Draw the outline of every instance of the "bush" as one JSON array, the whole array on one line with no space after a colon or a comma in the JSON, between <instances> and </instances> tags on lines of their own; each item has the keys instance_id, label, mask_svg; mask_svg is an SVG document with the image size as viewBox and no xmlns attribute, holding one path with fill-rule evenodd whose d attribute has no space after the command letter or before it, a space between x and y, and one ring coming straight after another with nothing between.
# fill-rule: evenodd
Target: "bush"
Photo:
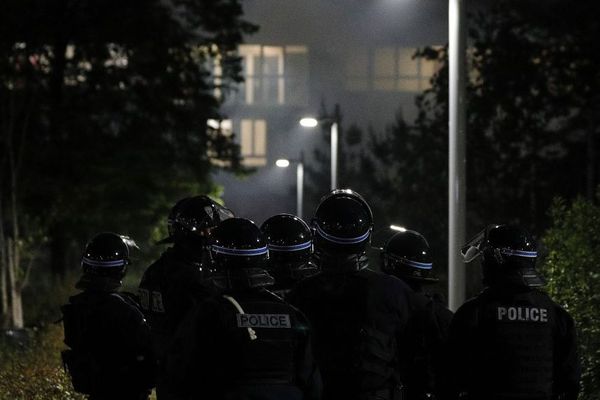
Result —
<instances>
[{"instance_id":1,"label":"bush","mask_svg":"<svg viewBox=\"0 0 600 400\"><path fill-rule=\"evenodd\" d=\"M548 280L547 288L550 295L569 312L574 319L578 330L579 347L583 368L581 399L594 400L600 399L600 272L598 268L600 264L600 207L583 199L578 199L568 205L563 199L554 200L550 213L552 225L543 238L543 242L549 252L540 268Z\"/></svg>"},{"instance_id":2,"label":"bush","mask_svg":"<svg viewBox=\"0 0 600 400\"><path fill-rule=\"evenodd\" d=\"M0 343L0 399L29 400L48 400L52 399L69 400L84 399L84 396L73 391L69 376L64 372L60 358L60 351L65 347L62 343L62 326L58 324L52 324L39 331L29 331L29 342L22 346L3 337Z\"/></svg>"}]
</instances>

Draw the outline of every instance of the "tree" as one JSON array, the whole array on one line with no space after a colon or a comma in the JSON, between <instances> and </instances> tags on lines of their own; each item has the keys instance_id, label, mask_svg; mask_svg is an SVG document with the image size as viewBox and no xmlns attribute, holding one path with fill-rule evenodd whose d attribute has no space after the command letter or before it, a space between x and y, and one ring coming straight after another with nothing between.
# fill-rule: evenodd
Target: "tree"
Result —
<instances>
[{"instance_id":1,"label":"tree","mask_svg":"<svg viewBox=\"0 0 600 400\"><path fill-rule=\"evenodd\" d=\"M196 1L174 0L166 2L133 0L100 2L66 0L54 1L8 1L0 20L0 103L1 107L0 182L2 272L13 264L23 278L23 263L37 255L25 246L26 241L39 242L35 237L48 237L52 268L59 273L67 266L67 250L71 242L89 237L97 230L126 232L146 241L158 219L176 199L190 193L210 193L216 190L210 179L214 160L221 160L235 170L240 170L239 151L232 138L206 125L208 119L220 119L219 106L234 84L240 80L240 60L235 51L244 34L252 33L257 28L243 20L239 0ZM9 325L19 325L13 317Z\"/></svg>"},{"instance_id":2,"label":"tree","mask_svg":"<svg viewBox=\"0 0 600 400\"><path fill-rule=\"evenodd\" d=\"M489 223L520 223L538 233L548 226L546 211L555 195L571 198L590 191L597 184L596 140L600 115L600 73L597 69L599 55L593 42L600 33L600 25L597 20L600 3L551 0L540 9L538 1L502 0L493 3L489 9L469 15L469 33L467 103L467 233L474 233ZM341 147L342 157L361 158L361 163L346 163L339 182L367 193L381 227L390 222L402 223L425 234L438 257L436 265L445 266L447 203L448 79L447 48L424 48L414 56L436 61L441 66L431 81L432 86L417 98L418 117L413 121L407 121L400 112L385 132L360 132L352 134L361 138L354 147L346 144Z\"/></svg>"},{"instance_id":3,"label":"tree","mask_svg":"<svg viewBox=\"0 0 600 400\"><path fill-rule=\"evenodd\" d=\"M555 200L550 212L551 226L544 235L543 240L547 254L540 268L548 282L547 290L551 296L569 312L574 319L577 327L580 355L583 364L582 385L582 398L591 400L600 398L600 344L597 339L600 335L600 275L597 270L600 260L600 244L598 240L600 223L600 207L589 200L579 198L570 203L560 199Z\"/></svg>"}]
</instances>

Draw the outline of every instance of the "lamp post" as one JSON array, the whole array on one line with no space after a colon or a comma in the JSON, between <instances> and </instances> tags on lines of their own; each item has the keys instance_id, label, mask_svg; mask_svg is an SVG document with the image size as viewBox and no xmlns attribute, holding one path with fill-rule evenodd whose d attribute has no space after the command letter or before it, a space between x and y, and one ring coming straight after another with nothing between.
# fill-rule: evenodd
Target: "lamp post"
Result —
<instances>
[{"instance_id":1,"label":"lamp post","mask_svg":"<svg viewBox=\"0 0 600 400\"><path fill-rule=\"evenodd\" d=\"M302 219L303 217L303 199L304 177L304 159L302 151L299 159L278 159L276 162L276 166L283 168L287 168L292 162L297 164L296 173L297 198L296 211L297 216Z\"/></svg>"},{"instance_id":2,"label":"lamp post","mask_svg":"<svg viewBox=\"0 0 600 400\"><path fill-rule=\"evenodd\" d=\"M448 258L448 278L449 308L454 311L465 301L465 271L464 262L460 254L460 248L465 242L466 208L466 126L465 103L465 62L466 30L464 14L464 0L449 0L449 146L449 195Z\"/></svg>"},{"instance_id":3,"label":"lamp post","mask_svg":"<svg viewBox=\"0 0 600 400\"><path fill-rule=\"evenodd\" d=\"M300 125L304 127L313 128L324 123L330 123L331 149L331 166L330 170L331 176L331 190L337 189L338 163L338 139L339 117L339 107L336 103L334 116L324 116L319 118L309 117L305 117L300 120Z\"/></svg>"}]
</instances>

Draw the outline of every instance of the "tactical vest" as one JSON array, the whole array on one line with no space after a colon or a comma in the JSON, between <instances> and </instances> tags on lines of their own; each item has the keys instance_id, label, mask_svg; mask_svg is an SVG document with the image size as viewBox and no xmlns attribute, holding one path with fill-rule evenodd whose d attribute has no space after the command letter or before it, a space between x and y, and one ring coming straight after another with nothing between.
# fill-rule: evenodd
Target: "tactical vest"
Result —
<instances>
[{"instance_id":1,"label":"tactical vest","mask_svg":"<svg viewBox=\"0 0 600 400\"><path fill-rule=\"evenodd\" d=\"M393 388L400 384L398 372L398 345L395 335L397 331L396 310L390 310L379 296L377 284L371 280L373 272L364 270L332 276L322 275L319 280L318 299L305 311L315 330L315 352L323 378L325 391L331 398L347 396L354 398L370 398L369 394L380 390Z\"/></svg>"},{"instance_id":2,"label":"tactical vest","mask_svg":"<svg viewBox=\"0 0 600 400\"><path fill-rule=\"evenodd\" d=\"M195 305L196 298L202 295L198 289L202 281L202 277L199 265L185 262L171 247L159 259L148 268L143 277L138 290L141 306L151 329L155 353L159 359L163 359L173 334L181 321L189 310Z\"/></svg>"},{"instance_id":3,"label":"tactical vest","mask_svg":"<svg viewBox=\"0 0 600 400\"><path fill-rule=\"evenodd\" d=\"M296 353L299 346L299 338L303 336L302 327L306 327L306 322L300 320L292 308L277 297L264 291L263 298L241 298L235 294L222 296L221 302L224 309L229 311L227 315L229 329L224 334L224 346L229 353L224 357L239 361L235 365L228 367L233 370L227 375L236 377L232 383L236 385L294 385L296 372Z\"/></svg>"},{"instance_id":4,"label":"tactical vest","mask_svg":"<svg viewBox=\"0 0 600 400\"><path fill-rule=\"evenodd\" d=\"M129 390L141 393L151 386L152 380L152 360L141 360L132 352L115 349L111 351L106 350L110 344L99 330L99 313L116 312L133 308L139 313L139 321L143 324L143 318L141 312L137 311L137 307L129 297L118 293L101 293L94 295L83 293L71 298L69 303L61 307L64 327L64 343L71 348L61 353L65 370L70 374L75 391L86 394L105 393L112 388L119 388L120 392L124 393ZM116 299L121 306L117 309L111 309L105 308L108 302ZM104 327L108 329L119 329L119 327ZM136 332L123 332L132 335Z\"/></svg>"},{"instance_id":5,"label":"tactical vest","mask_svg":"<svg viewBox=\"0 0 600 400\"><path fill-rule=\"evenodd\" d=\"M477 352L480 365L473 366L475 373L474 393L475 399L485 395L491 398L530 398L549 399L553 391L553 374L554 336L557 323L554 305L548 297L540 292L533 291L503 296L488 291L483 293L478 314L477 331L475 335L478 341Z\"/></svg>"}]
</instances>

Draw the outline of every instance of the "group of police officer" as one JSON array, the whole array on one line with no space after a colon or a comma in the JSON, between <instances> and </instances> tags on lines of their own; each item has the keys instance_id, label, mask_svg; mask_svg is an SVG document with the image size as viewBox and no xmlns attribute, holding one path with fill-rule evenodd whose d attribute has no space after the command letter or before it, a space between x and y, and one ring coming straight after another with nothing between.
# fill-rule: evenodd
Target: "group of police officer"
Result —
<instances>
[{"instance_id":1,"label":"group of police officer","mask_svg":"<svg viewBox=\"0 0 600 400\"><path fill-rule=\"evenodd\" d=\"M429 247L423 235L406 229L392 234L381 251L381 273L369 268L368 252L374 220L368 203L355 191L340 188L321 198L310 227L303 220L290 214L274 215L259 227L249 220L237 217L205 195L182 199L173 207L168 219L169 237L161 242L173 244L145 272L139 287L139 297L118 291L129 261L130 239L111 233L100 233L87 244L82 260L83 274L76 287L83 290L62 307L66 342L63 359L77 391L88 394L91 399L146 399L155 385L157 399L348 399L352 400L447 399L577 399L580 371L574 324L569 315L538 288L544 283L535 269L536 246L529 234L517 226L491 225L467 244L463 250L466 262L481 259L485 290L452 315L439 295L427 293L423 286L435 282Z\"/></svg>"}]
</instances>

